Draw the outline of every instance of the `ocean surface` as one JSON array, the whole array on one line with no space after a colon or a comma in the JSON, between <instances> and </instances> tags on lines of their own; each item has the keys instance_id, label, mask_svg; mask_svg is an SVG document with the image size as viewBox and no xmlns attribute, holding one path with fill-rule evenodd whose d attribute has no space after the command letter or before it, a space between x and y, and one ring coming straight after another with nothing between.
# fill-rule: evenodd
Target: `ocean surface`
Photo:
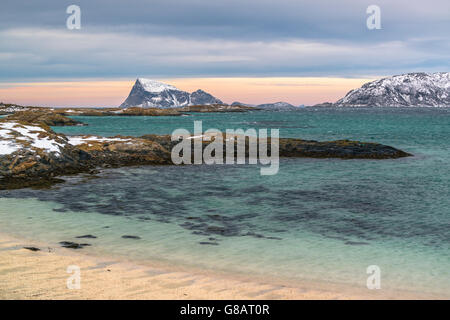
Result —
<instances>
[{"instance_id":1,"label":"ocean surface","mask_svg":"<svg viewBox=\"0 0 450 320\"><path fill-rule=\"evenodd\" d=\"M368 275L365 270L372 264L381 267L381 288L416 291L450 296L450 109L408 109L396 108L350 109L306 108L299 111L195 114L181 117L73 117L88 124L84 127L61 127L54 130L70 135L91 134L110 136L118 135L169 134L176 128L185 128L193 132L193 120L203 120L203 129L273 128L280 130L280 136L319 140L352 139L387 144L411 153L414 157L390 160L281 159L279 173L273 176L261 176L258 165L145 166L103 170L94 178L84 175L67 177L65 182L47 190L24 190L0 191L0 231L47 242L57 246L59 241L87 242L93 245L82 249L85 253L111 256L140 262L157 261L168 264L243 275L299 281L344 284L364 289ZM76 239L87 234L95 235L98 239ZM124 235L137 236L141 239L123 239Z\"/></svg>"}]
</instances>

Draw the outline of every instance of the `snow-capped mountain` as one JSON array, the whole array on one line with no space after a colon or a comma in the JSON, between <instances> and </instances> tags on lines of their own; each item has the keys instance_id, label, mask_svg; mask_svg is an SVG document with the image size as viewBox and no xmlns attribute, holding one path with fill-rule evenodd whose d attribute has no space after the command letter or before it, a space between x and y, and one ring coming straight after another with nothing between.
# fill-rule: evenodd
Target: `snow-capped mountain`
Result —
<instances>
[{"instance_id":1,"label":"snow-capped mountain","mask_svg":"<svg viewBox=\"0 0 450 320\"><path fill-rule=\"evenodd\" d=\"M148 107L164 108L181 107L199 104L218 104L223 102L202 90L198 90L192 93L193 94L180 90L174 86L150 79L138 78L135 83L128 97L120 106L122 108L133 107L137 107L150 108Z\"/></svg>"},{"instance_id":2,"label":"snow-capped mountain","mask_svg":"<svg viewBox=\"0 0 450 320\"><path fill-rule=\"evenodd\" d=\"M364 84L362 87L348 92L345 97L337 101L333 106L362 107L384 107L422 106L443 107L450 107L450 73L446 72L438 73L411 73L389 77Z\"/></svg>"}]
</instances>

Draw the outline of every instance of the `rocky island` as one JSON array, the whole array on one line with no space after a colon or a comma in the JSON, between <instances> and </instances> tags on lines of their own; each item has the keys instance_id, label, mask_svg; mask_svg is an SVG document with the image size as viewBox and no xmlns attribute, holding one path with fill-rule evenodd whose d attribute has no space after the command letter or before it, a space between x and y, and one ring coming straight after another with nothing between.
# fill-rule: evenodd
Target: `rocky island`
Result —
<instances>
[{"instance_id":1,"label":"rocky island","mask_svg":"<svg viewBox=\"0 0 450 320\"><path fill-rule=\"evenodd\" d=\"M129 137L69 136L55 133L43 119L41 115L34 117L18 113L12 117L0 120L0 189L20 188L32 186L45 186L58 181L55 177L59 176L84 172L91 172L99 167L115 167L137 165L172 165L171 154L172 147L179 142L171 140L170 135L146 135L139 137ZM410 154L386 145L345 140L321 142L289 138L279 138L279 157L338 158L345 159L392 159L410 156ZM202 139L202 144L205 148L212 139Z\"/></svg>"}]
</instances>

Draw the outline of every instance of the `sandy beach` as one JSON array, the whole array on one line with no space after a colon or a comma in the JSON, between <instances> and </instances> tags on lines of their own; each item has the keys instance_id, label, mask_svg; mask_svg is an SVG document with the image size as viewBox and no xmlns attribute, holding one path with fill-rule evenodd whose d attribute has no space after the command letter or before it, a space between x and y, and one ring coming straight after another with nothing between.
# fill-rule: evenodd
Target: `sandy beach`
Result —
<instances>
[{"instance_id":1,"label":"sandy beach","mask_svg":"<svg viewBox=\"0 0 450 320\"><path fill-rule=\"evenodd\" d=\"M369 290L344 290L340 287L329 285L323 288L316 284L312 290L310 284L289 286L269 281L262 281L222 275L214 275L143 265L84 255L82 252L62 248L48 247L41 243L35 243L3 234L0 237L0 299L371 299L400 298L411 299L440 297L421 296L416 293L398 293ZM67 267L74 265L80 268L81 289L67 289L67 279L72 275L67 272ZM32 251L23 247L39 247L41 251Z\"/></svg>"}]
</instances>

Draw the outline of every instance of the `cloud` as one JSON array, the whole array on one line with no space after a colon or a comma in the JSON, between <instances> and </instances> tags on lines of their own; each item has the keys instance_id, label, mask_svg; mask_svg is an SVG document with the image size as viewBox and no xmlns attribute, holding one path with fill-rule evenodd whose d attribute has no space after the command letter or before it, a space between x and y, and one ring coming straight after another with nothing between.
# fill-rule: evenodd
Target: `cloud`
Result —
<instances>
[{"instance_id":1,"label":"cloud","mask_svg":"<svg viewBox=\"0 0 450 320\"><path fill-rule=\"evenodd\" d=\"M383 74L406 71L413 69L436 69L436 62L440 63L440 68L449 66L450 54L444 45L441 50L431 51L417 39L410 41L391 41L380 43L367 43L363 44L348 42L334 43L305 39L296 39L257 41L210 39L186 39L170 36L159 36L138 34L123 32L84 31L76 32L65 30L23 28L0 31L0 41L4 44L0 56L0 77L4 79L27 77L45 78L60 77L66 78L95 77L175 76L234 75L284 75L301 76L339 75L349 76ZM434 66L428 67L426 61L434 61Z\"/></svg>"},{"instance_id":2,"label":"cloud","mask_svg":"<svg viewBox=\"0 0 450 320\"><path fill-rule=\"evenodd\" d=\"M366 1L336 0L309 1L291 0L270 1L266 0L237 0L217 1L195 0L180 1L170 0L118 0L76 1L82 11L82 29L72 31L65 29L66 9L73 1L41 1L5 0L0 15L0 80L78 78L133 78L138 75L159 77L192 76L335 76L350 77L393 74L414 71L447 71L450 65L449 16L450 4L449 0L430 0L426 4L418 0L378 0L377 5L381 6L382 30L369 31L366 27L366 7L373 2Z\"/></svg>"}]
</instances>

